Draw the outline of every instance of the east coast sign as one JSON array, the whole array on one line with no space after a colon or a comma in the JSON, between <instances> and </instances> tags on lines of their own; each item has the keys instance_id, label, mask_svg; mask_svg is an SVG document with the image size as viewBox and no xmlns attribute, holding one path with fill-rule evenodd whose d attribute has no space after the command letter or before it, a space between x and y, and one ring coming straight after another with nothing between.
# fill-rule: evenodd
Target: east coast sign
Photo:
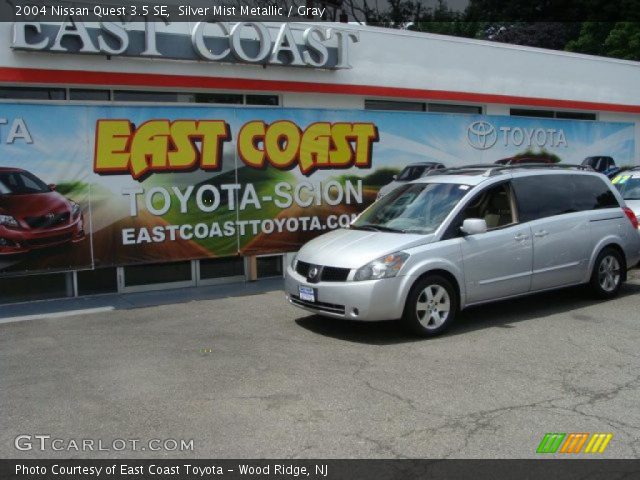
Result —
<instances>
[{"instance_id":1,"label":"east coast sign","mask_svg":"<svg viewBox=\"0 0 640 480\"><path fill-rule=\"evenodd\" d=\"M11 46L14 50L152 58L167 58L183 60L305 67L329 69L345 69L352 68L349 59L350 47L360 40L358 31L347 28L299 25L284 23L274 28L261 22L240 22L233 24L225 22L207 22L164 24L160 22L106 22L92 23L72 20L55 24L40 22L15 22L13 26Z\"/></svg>"}]
</instances>

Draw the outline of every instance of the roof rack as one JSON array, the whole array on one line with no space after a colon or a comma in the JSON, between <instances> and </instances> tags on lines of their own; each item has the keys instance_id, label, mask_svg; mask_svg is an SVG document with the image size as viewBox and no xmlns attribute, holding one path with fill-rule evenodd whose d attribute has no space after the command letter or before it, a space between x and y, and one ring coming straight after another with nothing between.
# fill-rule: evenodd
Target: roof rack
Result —
<instances>
[{"instance_id":1,"label":"roof rack","mask_svg":"<svg viewBox=\"0 0 640 480\"><path fill-rule=\"evenodd\" d=\"M589 166L583 165L559 163L557 164L531 163L524 163L520 164L507 165L491 164L474 164L429 171L427 175L442 175L469 172L477 172L482 171L481 175L489 177L503 173L507 171L518 169L546 169L550 168L567 169L573 169L587 171L595 171Z\"/></svg>"}]
</instances>

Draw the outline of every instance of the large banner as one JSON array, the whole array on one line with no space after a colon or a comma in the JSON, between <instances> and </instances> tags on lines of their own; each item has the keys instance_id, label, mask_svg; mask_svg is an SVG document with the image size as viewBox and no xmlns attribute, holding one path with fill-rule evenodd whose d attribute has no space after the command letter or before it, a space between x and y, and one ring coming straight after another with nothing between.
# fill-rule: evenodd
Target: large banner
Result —
<instances>
[{"instance_id":1,"label":"large banner","mask_svg":"<svg viewBox=\"0 0 640 480\"><path fill-rule=\"evenodd\" d=\"M377 193L407 166L417 162L436 161L451 166L527 157L579 164L586 156L612 156L618 165L634 163L634 124L492 116L306 109L186 107L2 104L0 122L0 275L225 256L294 251L311 238L329 230L348 225L352 218L375 200Z\"/></svg>"}]
</instances>

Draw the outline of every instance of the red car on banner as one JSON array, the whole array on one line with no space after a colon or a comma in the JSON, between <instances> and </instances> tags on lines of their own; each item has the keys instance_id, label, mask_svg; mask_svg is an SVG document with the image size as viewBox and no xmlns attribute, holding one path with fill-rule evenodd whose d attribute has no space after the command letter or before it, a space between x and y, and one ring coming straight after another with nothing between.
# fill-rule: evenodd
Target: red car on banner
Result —
<instances>
[{"instance_id":1,"label":"red car on banner","mask_svg":"<svg viewBox=\"0 0 640 480\"><path fill-rule=\"evenodd\" d=\"M36 249L74 242L79 242L85 238L83 214L80 205L66 198L55 190L55 185L48 185L30 172L16 168L0 167L0 254L24 253Z\"/></svg>"}]
</instances>

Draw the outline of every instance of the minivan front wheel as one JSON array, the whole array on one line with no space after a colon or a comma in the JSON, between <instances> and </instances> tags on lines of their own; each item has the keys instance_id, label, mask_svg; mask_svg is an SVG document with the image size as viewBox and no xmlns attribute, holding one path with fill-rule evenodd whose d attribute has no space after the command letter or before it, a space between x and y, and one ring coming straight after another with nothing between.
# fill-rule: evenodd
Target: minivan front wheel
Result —
<instances>
[{"instance_id":1,"label":"minivan front wheel","mask_svg":"<svg viewBox=\"0 0 640 480\"><path fill-rule=\"evenodd\" d=\"M605 299L616 297L622 284L624 272L624 260L621 255L616 249L610 248L606 248L597 257L592 274L590 285L593 292L597 297Z\"/></svg>"},{"instance_id":2,"label":"minivan front wheel","mask_svg":"<svg viewBox=\"0 0 640 480\"><path fill-rule=\"evenodd\" d=\"M402 320L406 327L414 333L423 336L433 336L445 331L453 321L457 312L459 303L456 290L448 279L439 275L429 275L418 281L413 287L408 295Z\"/></svg>"}]
</instances>

